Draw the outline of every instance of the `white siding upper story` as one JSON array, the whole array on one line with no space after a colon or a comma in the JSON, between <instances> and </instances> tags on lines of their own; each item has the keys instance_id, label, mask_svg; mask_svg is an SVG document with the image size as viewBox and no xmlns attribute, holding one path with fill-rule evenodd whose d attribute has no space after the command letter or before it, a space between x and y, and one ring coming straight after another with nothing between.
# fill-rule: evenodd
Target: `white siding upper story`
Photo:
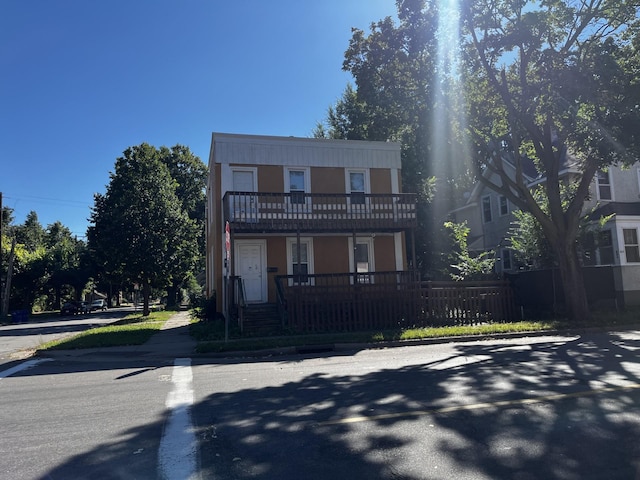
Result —
<instances>
[{"instance_id":1,"label":"white siding upper story","mask_svg":"<svg viewBox=\"0 0 640 480\"><path fill-rule=\"evenodd\" d=\"M400 144L392 142L382 142L286 137L279 137L213 133L210 162L226 164L278 165L308 167L382 168L401 169Z\"/></svg>"},{"instance_id":2,"label":"white siding upper story","mask_svg":"<svg viewBox=\"0 0 640 480\"><path fill-rule=\"evenodd\" d=\"M617 202L628 203L640 201L640 163L638 162L629 167L614 165L610 166L605 170L598 172L595 176L590 189L590 197L585 206L585 210L589 210L598 204L605 202Z\"/></svg>"}]
</instances>

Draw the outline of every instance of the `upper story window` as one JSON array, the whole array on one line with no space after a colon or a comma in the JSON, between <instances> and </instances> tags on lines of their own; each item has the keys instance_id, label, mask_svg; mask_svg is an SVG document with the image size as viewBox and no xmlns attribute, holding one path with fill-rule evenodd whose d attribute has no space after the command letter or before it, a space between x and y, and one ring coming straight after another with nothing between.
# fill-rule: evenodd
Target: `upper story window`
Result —
<instances>
[{"instance_id":1,"label":"upper story window","mask_svg":"<svg viewBox=\"0 0 640 480\"><path fill-rule=\"evenodd\" d=\"M509 203L507 197L503 195L502 194L499 198L499 210L500 216L504 216L508 214L509 212Z\"/></svg>"},{"instance_id":2,"label":"upper story window","mask_svg":"<svg viewBox=\"0 0 640 480\"><path fill-rule=\"evenodd\" d=\"M365 204L365 195L369 190L367 172L364 170L347 170L347 191L350 195L350 200L351 204Z\"/></svg>"},{"instance_id":3,"label":"upper story window","mask_svg":"<svg viewBox=\"0 0 640 480\"><path fill-rule=\"evenodd\" d=\"M483 223L487 223L492 221L492 215L491 196L486 196L482 198L482 207Z\"/></svg>"},{"instance_id":4,"label":"upper story window","mask_svg":"<svg viewBox=\"0 0 640 480\"><path fill-rule=\"evenodd\" d=\"M610 177L610 170L599 170L596 174L596 180L597 194L598 200L612 200L613 196L612 187Z\"/></svg>"},{"instance_id":5,"label":"upper story window","mask_svg":"<svg viewBox=\"0 0 640 480\"><path fill-rule=\"evenodd\" d=\"M306 204L306 198L305 193L309 193L309 170L305 168L298 169L296 168L288 168L285 175L286 189L290 194L290 204Z\"/></svg>"}]
</instances>

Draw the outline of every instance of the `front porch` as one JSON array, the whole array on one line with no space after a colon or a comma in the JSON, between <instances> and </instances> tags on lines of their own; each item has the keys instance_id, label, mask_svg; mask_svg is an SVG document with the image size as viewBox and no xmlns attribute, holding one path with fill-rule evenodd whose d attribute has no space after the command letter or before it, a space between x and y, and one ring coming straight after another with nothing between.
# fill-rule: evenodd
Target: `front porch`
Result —
<instances>
[{"instance_id":1,"label":"front porch","mask_svg":"<svg viewBox=\"0 0 640 480\"><path fill-rule=\"evenodd\" d=\"M252 336L263 334L348 332L398 329L416 327L454 325L470 325L483 323L512 321L517 319L517 311L511 286L508 282L421 282L418 273L413 271L395 271L357 274L289 275L277 276L275 281L278 293L277 303L252 305L245 302L241 277L234 277L229 288L232 317L237 322L243 335Z\"/></svg>"}]
</instances>

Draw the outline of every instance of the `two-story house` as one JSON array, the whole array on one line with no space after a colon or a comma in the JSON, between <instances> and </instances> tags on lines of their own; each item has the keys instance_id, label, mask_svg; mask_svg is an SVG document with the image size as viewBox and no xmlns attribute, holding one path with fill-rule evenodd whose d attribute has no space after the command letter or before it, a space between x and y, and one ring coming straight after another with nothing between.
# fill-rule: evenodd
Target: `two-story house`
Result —
<instances>
[{"instance_id":1,"label":"two-story house","mask_svg":"<svg viewBox=\"0 0 640 480\"><path fill-rule=\"evenodd\" d=\"M300 330L340 329L342 317L354 318L349 298L360 297L375 286L395 293L408 269L407 245L411 246L416 222L415 195L401 193L400 145L395 143L213 133L209 161L209 175L207 191L207 294L216 294L218 311L228 316L253 305L279 305L287 314L288 327ZM301 324L319 316L320 307L332 309L333 324ZM293 310L305 307L312 310L303 315ZM331 307L339 299L343 304Z\"/></svg>"},{"instance_id":2,"label":"two-story house","mask_svg":"<svg viewBox=\"0 0 640 480\"><path fill-rule=\"evenodd\" d=\"M513 206L507 197L489 188L485 183L477 181L472 190L467 194L465 202L448 213L455 223L466 222L470 230L468 240L468 245L470 252L495 251L497 261L495 268L498 273L509 272L515 269L516 265L513 253L507 240L507 235L514 218L512 214ZM523 174L527 182L533 185L538 176L536 169L532 162L523 162ZM511 163L505 160L504 167L511 176L515 178L515 166ZM497 182L497 174L491 173L487 168L483 173L493 183Z\"/></svg>"},{"instance_id":3,"label":"two-story house","mask_svg":"<svg viewBox=\"0 0 640 480\"><path fill-rule=\"evenodd\" d=\"M619 303L625 305L635 305L640 303L640 162L629 167L614 165L599 171L591 184L589 197L584 206L583 213L590 224L583 250L583 261L585 266L612 266L613 277ZM508 231L513 221L512 206L506 198L478 181L464 205L450 212L456 222L467 221L470 228L469 242L470 250L482 251L493 250L497 254L496 272L514 272L518 269L507 241ZM531 163L524 174L532 187L542 180ZM565 174L569 177L572 173L571 167L567 167ZM604 225L599 224L602 218L606 219Z\"/></svg>"}]
</instances>

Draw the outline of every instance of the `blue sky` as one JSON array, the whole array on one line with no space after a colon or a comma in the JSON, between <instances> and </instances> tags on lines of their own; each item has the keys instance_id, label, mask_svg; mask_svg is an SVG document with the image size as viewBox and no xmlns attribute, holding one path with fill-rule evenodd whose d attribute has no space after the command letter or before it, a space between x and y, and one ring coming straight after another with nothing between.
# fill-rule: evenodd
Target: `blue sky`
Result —
<instances>
[{"instance_id":1,"label":"blue sky","mask_svg":"<svg viewBox=\"0 0 640 480\"><path fill-rule=\"evenodd\" d=\"M206 163L208 159L211 131L307 137L352 79L340 69L353 26L368 31L370 23L395 14L395 0L1 0L0 5L0 186L4 205L14 209L15 223L21 224L29 211L35 210L43 227L59 220L81 238L85 234L94 192L105 192L115 161L127 147L145 142L158 146L186 145Z\"/></svg>"}]
</instances>

